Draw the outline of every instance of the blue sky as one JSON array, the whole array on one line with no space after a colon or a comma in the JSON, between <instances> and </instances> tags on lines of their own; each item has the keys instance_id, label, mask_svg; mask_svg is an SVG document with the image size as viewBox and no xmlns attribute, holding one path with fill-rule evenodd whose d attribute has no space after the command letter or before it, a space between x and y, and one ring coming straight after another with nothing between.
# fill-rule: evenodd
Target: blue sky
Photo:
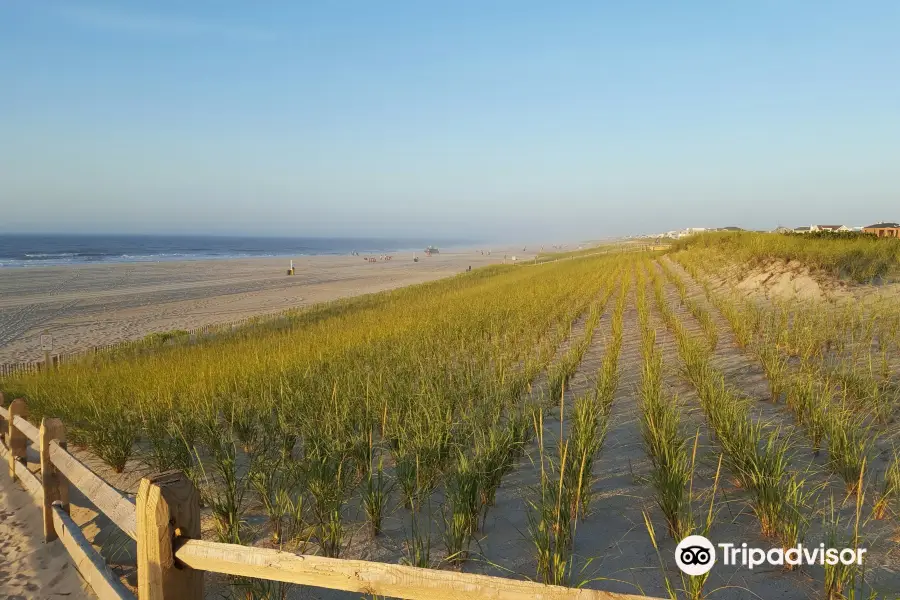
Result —
<instances>
[{"instance_id":1,"label":"blue sky","mask_svg":"<svg viewBox=\"0 0 900 600\"><path fill-rule=\"evenodd\" d=\"M900 3L894 1L848 2L666 2L406 1L258 2L208 0L137 2L0 0L0 231L172 232L291 235L452 235L500 239L580 239L681 227L735 224L747 227L900 219Z\"/></svg>"}]
</instances>

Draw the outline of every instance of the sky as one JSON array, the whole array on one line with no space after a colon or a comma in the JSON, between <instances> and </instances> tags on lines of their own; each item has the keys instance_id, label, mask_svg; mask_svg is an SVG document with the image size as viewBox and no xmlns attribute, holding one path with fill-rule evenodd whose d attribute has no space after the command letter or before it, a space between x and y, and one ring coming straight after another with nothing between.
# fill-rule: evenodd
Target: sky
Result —
<instances>
[{"instance_id":1,"label":"sky","mask_svg":"<svg viewBox=\"0 0 900 600\"><path fill-rule=\"evenodd\" d=\"M437 236L494 239L588 239L689 227L737 225L748 228L900 220L900 1L769 1L612 2L519 0L255 2L220 0L105 2L101 0L0 0L0 232L200 233L262 235Z\"/></svg>"}]
</instances>

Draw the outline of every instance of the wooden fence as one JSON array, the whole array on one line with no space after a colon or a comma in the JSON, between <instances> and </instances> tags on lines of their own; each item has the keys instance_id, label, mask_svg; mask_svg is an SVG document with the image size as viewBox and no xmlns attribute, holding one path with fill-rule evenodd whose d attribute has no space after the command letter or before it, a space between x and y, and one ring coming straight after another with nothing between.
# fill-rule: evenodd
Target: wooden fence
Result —
<instances>
[{"instance_id":1,"label":"wooden fence","mask_svg":"<svg viewBox=\"0 0 900 600\"><path fill-rule=\"evenodd\" d=\"M67 451L65 427L59 419L45 418L37 428L28 421L26 403L19 398L3 409L3 397L0 393L0 457L8 459L9 474L29 492L43 512L43 532L46 542L60 541L82 576L100 600L135 599L134 594L122 584L69 515L69 486L74 486L124 533L136 541L138 600L203 600L205 572L210 572L354 592L361 594L423 600L649 600L643 596L545 585L528 581L357 560L338 559L201 540L199 492L181 472L173 471L142 478L135 502L119 492ZM26 453L29 440L40 453L40 471L33 472L27 468Z\"/></svg>"}]
</instances>

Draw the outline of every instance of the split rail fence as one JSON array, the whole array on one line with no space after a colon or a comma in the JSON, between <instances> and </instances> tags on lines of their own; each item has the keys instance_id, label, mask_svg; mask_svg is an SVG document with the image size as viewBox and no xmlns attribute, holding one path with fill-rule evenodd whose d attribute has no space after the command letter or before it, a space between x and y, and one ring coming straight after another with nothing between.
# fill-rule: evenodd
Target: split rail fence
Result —
<instances>
[{"instance_id":1,"label":"split rail fence","mask_svg":"<svg viewBox=\"0 0 900 600\"><path fill-rule=\"evenodd\" d=\"M177 470L142 478L135 501L119 492L67 451L65 426L59 419L45 417L37 428L27 420L27 403L17 398L5 409L0 398L0 435L0 457L7 459L11 478L20 482L43 512L43 534L46 542L60 541L93 593L102 600L135 599L135 595L120 581L69 515L69 487L74 486L124 533L136 541L137 593L138 600L201 600L204 596L204 572L209 572L318 587L370 595L422 600L649 600L644 596L545 585L528 581L357 560L338 559L201 540L199 493L187 477ZM32 472L27 466L27 447L29 440L40 454L40 472Z\"/></svg>"}]
</instances>

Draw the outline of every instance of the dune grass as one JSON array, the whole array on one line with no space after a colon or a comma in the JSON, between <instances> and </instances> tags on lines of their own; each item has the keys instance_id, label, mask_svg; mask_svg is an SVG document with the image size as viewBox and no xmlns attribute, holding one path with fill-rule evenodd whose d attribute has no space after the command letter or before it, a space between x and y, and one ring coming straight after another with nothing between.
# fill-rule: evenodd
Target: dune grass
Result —
<instances>
[{"instance_id":1,"label":"dune grass","mask_svg":"<svg viewBox=\"0 0 900 600\"><path fill-rule=\"evenodd\" d=\"M345 557L355 535L378 539L399 518L406 532L398 551L408 565L462 569L475 562L505 477L518 467L538 469L537 482L520 500L527 519L521 533L532 549L537 581L578 586L578 568L591 560L577 552L578 529L607 498L596 493L593 469L606 441L612 402L636 402L640 410L637 427L651 463L642 507L654 547L711 528L721 472L731 501L746 502L763 535L782 548L803 541L816 514L814 478L833 476L845 504L855 493L858 514L868 490L873 520L892 520L900 511L900 463L895 450L872 467L873 444L896 423L898 403L894 357L900 349L900 310L892 304L828 307L789 302L759 302L711 288L709 274L741 253L706 260L716 253L733 250L732 242L714 242L672 256L705 288L706 300L691 291L679 268L638 254L581 256L553 263L497 266L422 285L319 306L200 339L181 336L128 353L90 355L55 372L19 375L0 381L0 392L26 398L33 417L63 417L74 443L85 446L115 469L185 470L197 484L221 542L270 544L288 550ZM731 385L719 358L734 350L758 360L771 386L766 396L797 422L796 437L789 426L763 420L758 406ZM684 406L664 384L676 381L665 368L679 365L678 373L697 391L706 434L686 430ZM620 353L625 336L640 336L641 377L636 389L620 385ZM567 390L590 346L600 341L605 349L588 390L573 397ZM697 465L713 466L719 462L708 509L694 488ZM657 345L651 317L654 310L676 341L674 353ZM687 578L678 597L705 598L705 578ZM648 514L658 509L673 540L657 540ZM822 468L811 475L798 438L805 435ZM826 590L847 590L850 574L826 573ZM551 431L545 446L545 416L560 416L559 437ZM639 330L626 331L624 313L636 305ZM731 326L738 348L719 330L717 310ZM248 591L248 598L266 598L265 592ZM809 244L842 242L810 239Z\"/></svg>"},{"instance_id":2,"label":"dune grass","mask_svg":"<svg viewBox=\"0 0 900 600\"><path fill-rule=\"evenodd\" d=\"M250 509L264 511L272 542L289 547L310 543L322 554L339 557L348 540L347 514L357 497L371 536L379 536L393 495L413 513L408 556L417 564L430 563L431 519L437 515L449 563L459 565L467 559L470 543L491 506L502 479L515 465L532 434L533 410L540 410L540 398L531 398L531 382L539 372L558 373L561 388L581 360L612 290L621 257L592 256L536 266L507 265L485 268L437 282L326 304L199 340L146 346L138 353L88 355L53 372L20 375L0 381L0 389L9 397L25 397L33 418L61 417L68 426L71 443L86 447L115 469L184 470L193 478L215 519L217 540L248 544L257 533L243 518ZM595 453L603 432L593 403L581 405L583 455ZM580 316L588 321L585 332L558 361L553 358ZM443 503L431 510L432 491L441 487Z\"/></svg>"},{"instance_id":3,"label":"dune grass","mask_svg":"<svg viewBox=\"0 0 900 600\"><path fill-rule=\"evenodd\" d=\"M880 238L864 234L853 236L820 236L812 237L756 232L709 232L681 239L674 242L671 249L674 253L681 250L711 250L721 256L727 256L731 261L752 264L758 264L773 260L798 261L811 269L823 271L835 277L846 278L863 283L897 273L900 268L900 238Z\"/></svg>"}]
</instances>

